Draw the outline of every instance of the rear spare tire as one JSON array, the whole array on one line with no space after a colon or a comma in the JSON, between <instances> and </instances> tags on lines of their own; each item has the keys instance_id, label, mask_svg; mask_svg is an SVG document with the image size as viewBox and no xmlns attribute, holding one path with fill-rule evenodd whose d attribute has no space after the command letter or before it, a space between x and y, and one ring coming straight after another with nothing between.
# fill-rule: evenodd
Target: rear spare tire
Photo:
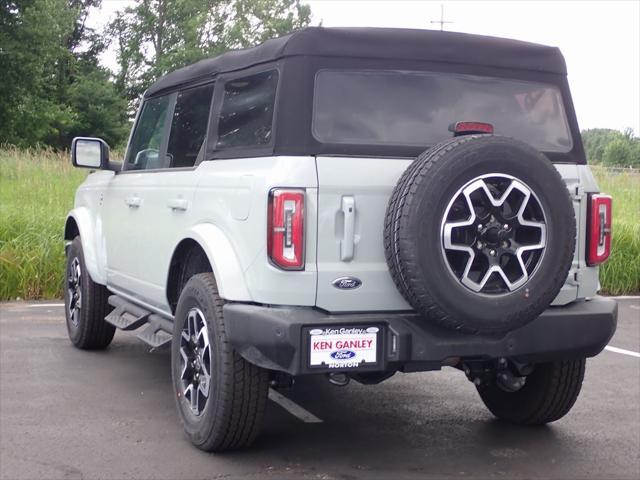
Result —
<instances>
[{"instance_id":1,"label":"rear spare tire","mask_svg":"<svg viewBox=\"0 0 640 480\"><path fill-rule=\"evenodd\" d=\"M409 303L427 319L446 327L472 333L502 334L521 327L535 318L550 305L564 283L571 265L575 246L576 225L571 198L561 177L548 159L529 145L510 138L490 135L471 135L450 140L423 153L400 179L391 197L386 216L384 238L387 263L397 287Z\"/></svg>"}]
</instances>

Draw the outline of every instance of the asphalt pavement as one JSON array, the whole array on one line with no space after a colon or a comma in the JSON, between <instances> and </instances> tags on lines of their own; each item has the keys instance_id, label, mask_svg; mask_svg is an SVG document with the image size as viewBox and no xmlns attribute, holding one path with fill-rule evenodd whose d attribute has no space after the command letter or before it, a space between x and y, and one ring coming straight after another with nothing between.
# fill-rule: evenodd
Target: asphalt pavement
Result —
<instances>
[{"instance_id":1,"label":"asphalt pavement","mask_svg":"<svg viewBox=\"0 0 640 480\"><path fill-rule=\"evenodd\" d=\"M472 385L459 371L449 368L430 373L398 374L378 386L364 386L353 382L345 387L333 387L323 378L300 379L292 389L280 391L285 400L275 395L269 404L264 432L250 450L223 454L207 454L192 447L183 434L175 410L170 378L170 355L168 349L152 352L131 333L118 331L110 348L103 352L83 352L72 347L66 336L63 306L49 303L0 303L0 479L179 479L222 478L226 479L301 478L325 480L431 478L566 478L571 479L640 478L640 299L624 299L620 301L619 327L607 350L588 362L582 393L570 415L546 427L514 427L495 420L483 406Z\"/></svg>"}]
</instances>

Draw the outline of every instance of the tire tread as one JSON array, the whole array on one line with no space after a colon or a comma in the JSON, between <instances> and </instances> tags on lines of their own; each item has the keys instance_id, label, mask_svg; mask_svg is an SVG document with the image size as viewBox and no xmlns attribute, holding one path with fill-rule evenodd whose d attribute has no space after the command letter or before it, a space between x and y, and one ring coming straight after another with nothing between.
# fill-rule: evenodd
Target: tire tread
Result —
<instances>
[{"instance_id":1,"label":"tire tread","mask_svg":"<svg viewBox=\"0 0 640 480\"><path fill-rule=\"evenodd\" d=\"M519 392L506 392L502 390L495 384L478 388L479 393L485 405L497 418L521 425L541 425L553 422L565 416L574 405L579 395L584 377L586 363L586 359L574 359L542 364L538 365L532 374L528 377L525 385Z\"/></svg>"},{"instance_id":2,"label":"tire tread","mask_svg":"<svg viewBox=\"0 0 640 480\"><path fill-rule=\"evenodd\" d=\"M222 390L219 396L220 400L212 428L205 435L202 441L195 443L198 448L212 452L220 452L248 447L255 439L262 427L268 390L268 372L248 362L237 353L228 341L223 316L224 300L219 297L216 282L212 273L202 273L193 276L185 286L197 282L212 299L215 311L212 320L216 321L216 330L220 343L222 364L222 377L215 387Z\"/></svg>"},{"instance_id":3,"label":"tire tread","mask_svg":"<svg viewBox=\"0 0 640 480\"><path fill-rule=\"evenodd\" d=\"M94 282L87 271L80 237L76 236L72 242L69 250L68 261L76 255L80 260L82 275L82 297L81 318L79 327L78 337L71 340L77 348L88 350L102 350L109 346L115 334L115 327L104 320L113 308L108 303L109 292L105 286Z\"/></svg>"}]
</instances>

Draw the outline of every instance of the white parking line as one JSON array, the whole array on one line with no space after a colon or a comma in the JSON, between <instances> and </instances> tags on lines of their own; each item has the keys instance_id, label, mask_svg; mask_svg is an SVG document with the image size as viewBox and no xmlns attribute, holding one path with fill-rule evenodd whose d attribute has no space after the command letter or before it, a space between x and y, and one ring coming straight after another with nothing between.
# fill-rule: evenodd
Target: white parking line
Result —
<instances>
[{"instance_id":1,"label":"white parking line","mask_svg":"<svg viewBox=\"0 0 640 480\"><path fill-rule=\"evenodd\" d=\"M633 357L640 358L640 353L616 347L611 346L607 346L606 345L605 350L621 354L628 355Z\"/></svg>"},{"instance_id":2,"label":"white parking line","mask_svg":"<svg viewBox=\"0 0 640 480\"><path fill-rule=\"evenodd\" d=\"M268 394L268 398L282 407L294 416L306 423L322 423L323 421L299 405L273 389L270 387Z\"/></svg>"},{"instance_id":3,"label":"white parking line","mask_svg":"<svg viewBox=\"0 0 640 480\"><path fill-rule=\"evenodd\" d=\"M49 307L47 308L54 307L63 307L64 305L64 303L39 303L37 304L30 304L27 306L31 308L38 307Z\"/></svg>"}]
</instances>

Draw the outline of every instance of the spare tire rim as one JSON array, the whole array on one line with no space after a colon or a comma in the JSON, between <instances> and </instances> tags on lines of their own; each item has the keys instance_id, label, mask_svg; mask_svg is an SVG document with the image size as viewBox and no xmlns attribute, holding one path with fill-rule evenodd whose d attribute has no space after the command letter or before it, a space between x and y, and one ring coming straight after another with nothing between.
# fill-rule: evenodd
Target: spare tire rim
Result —
<instances>
[{"instance_id":1,"label":"spare tire rim","mask_svg":"<svg viewBox=\"0 0 640 480\"><path fill-rule=\"evenodd\" d=\"M458 189L449 202L441 222L441 250L450 273L463 285L473 292L492 295L504 295L523 287L535 273L543 258L547 242L547 225L545 213L541 203L534 191L522 181L515 177L499 173L492 173L474 178Z\"/></svg>"},{"instance_id":2,"label":"spare tire rim","mask_svg":"<svg viewBox=\"0 0 640 480\"><path fill-rule=\"evenodd\" d=\"M67 279L68 315L69 320L74 328L78 327L80 320L80 315L82 304L82 291L81 286L82 278L82 274L80 262L78 258L74 256L69 267Z\"/></svg>"},{"instance_id":3,"label":"spare tire rim","mask_svg":"<svg viewBox=\"0 0 640 480\"><path fill-rule=\"evenodd\" d=\"M182 389L182 395L194 415L199 416L203 412L210 394L211 378L211 346L206 322L202 311L197 308L191 308L188 313L181 334L180 354L181 368L180 380Z\"/></svg>"}]
</instances>

